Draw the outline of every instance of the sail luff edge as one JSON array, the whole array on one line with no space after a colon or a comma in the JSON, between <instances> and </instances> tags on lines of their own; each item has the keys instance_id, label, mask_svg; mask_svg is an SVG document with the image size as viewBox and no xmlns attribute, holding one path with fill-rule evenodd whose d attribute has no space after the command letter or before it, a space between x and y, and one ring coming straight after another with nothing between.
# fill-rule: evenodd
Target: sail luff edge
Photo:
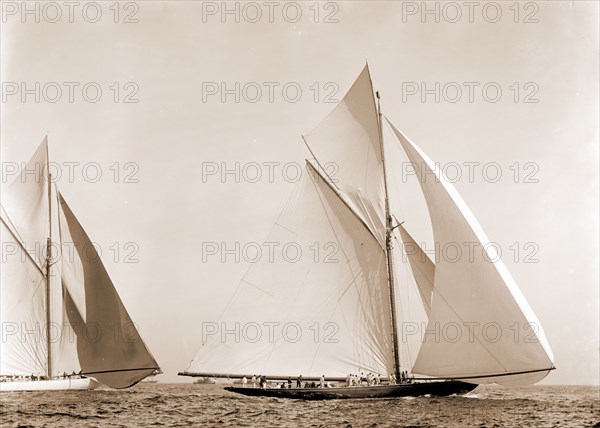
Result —
<instances>
[{"instance_id":1,"label":"sail luff edge","mask_svg":"<svg viewBox=\"0 0 600 428\"><path fill-rule=\"evenodd\" d=\"M4 225L17 244L18 244L25 253L30 261L32 262L41 275L45 278L46 276L45 272L33 258L26 249L20 238L18 237L2 216L0 216L0 220ZM6 216L8 214L5 212Z\"/></svg>"},{"instance_id":2,"label":"sail luff edge","mask_svg":"<svg viewBox=\"0 0 600 428\"><path fill-rule=\"evenodd\" d=\"M374 239L379 243L379 241L372 230L368 226L362 218L361 218L344 198L340 191L336 188L334 184L330 182L327 178L323 176L315 166L307 159L306 160L307 165L332 189L332 190L336 195L348 209L360 222Z\"/></svg>"}]
</instances>

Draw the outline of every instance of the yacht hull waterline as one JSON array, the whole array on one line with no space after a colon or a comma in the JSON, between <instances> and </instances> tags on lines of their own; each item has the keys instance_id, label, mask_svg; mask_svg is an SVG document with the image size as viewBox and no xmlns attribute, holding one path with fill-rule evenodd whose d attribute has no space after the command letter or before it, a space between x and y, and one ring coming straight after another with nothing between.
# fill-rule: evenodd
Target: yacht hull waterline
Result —
<instances>
[{"instance_id":1,"label":"yacht hull waterline","mask_svg":"<svg viewBox=\"0 0 600 428\"><path fill-rule=\"evenodd\" d=\"M77 379L57 379L34 381L20 381L0 382L0 392L32 391L57 390L93 390L103 385L91 378L79 378Z\"/></svg>"},{"instance_id":2,"label":"yacht hull waterline","mask_svg":"<svg viewBox=\"0 0 600 428\"><path fill-rule=\"evenodd\" d=\"M432 382L420 382L395 385L362 386L346 387L318 388L297 388L293 389L279 388L258 388L231 386L223 388L228 391L248 396L295 399L308 400L351 399L380 398L388 398L408 396L422 396L426 395L439 396L446 396L454 394L466 394L474 389L479 385L458 381L434 381Z\"/></svg>"}]
</instances>

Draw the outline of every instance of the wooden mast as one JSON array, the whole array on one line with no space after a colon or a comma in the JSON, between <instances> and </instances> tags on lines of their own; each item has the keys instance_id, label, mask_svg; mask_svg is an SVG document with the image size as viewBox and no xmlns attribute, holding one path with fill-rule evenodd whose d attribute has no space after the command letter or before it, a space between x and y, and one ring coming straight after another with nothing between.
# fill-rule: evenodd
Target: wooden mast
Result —
<instances>
[{"instance_id":1,"label":"wooden mast","mask_svg":"<svg viewBox=\"0 0 600 428\"><path fill-rule=\"evenodd\" d=\"M391 314L392 330L392 346L394 362L394 373L396 381L400 381L400 368L397 323L396 316L396 305L394 279L393 260L392 234L393 228L389 204L387 176L385 162L385 153L383 144L382 127L382 117L380 105L380 98L378 90L376 94L377 101L376 105L377 109L378 127L384 181L385 201L386 233L386 251L385 249L387 264L389 289L390 297Z\"/></svg>"},{"instance_id":2,"label":"wooden mast","mask_svg":"<svg viewBox=\"0 0 600 428\"><path fill-rule=\"evenodd\" d=\"M48 202L49 228L49 237L47 238L46 261L46 331L47 353L47 378L51 380L52 374L52 361L51 338L51 271L52 249L52 226L51 183L52 178L49 167L49 153L47 138L46 136L46 159Z\"/></svg>"}]
</instances>

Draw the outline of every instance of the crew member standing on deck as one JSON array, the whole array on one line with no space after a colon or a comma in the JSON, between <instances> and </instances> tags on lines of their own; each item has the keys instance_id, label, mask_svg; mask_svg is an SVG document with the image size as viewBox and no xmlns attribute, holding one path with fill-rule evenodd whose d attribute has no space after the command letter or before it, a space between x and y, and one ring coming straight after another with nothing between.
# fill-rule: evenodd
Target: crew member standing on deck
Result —
<instances>
[{"instance_id":1,"label":"crew member standing on deck","mask_svg":"<svg viewBox=\"0 0 600 428\"><path fill-rule=\"evenodd\" d=\"M325 378L323 374L320 379L320 388L324 388Z\"/></svg>"},{"instance_id":2,"label":"crew member standing on deck","mask_svg":"<svg viewBox=\"0 0 600 428\"><path fill-rule=\"evenodd\" d=\"M297 378L296 384L296 388L302 388L302 375L298 375L300 376Z\"/></svg>"}]
</instances>

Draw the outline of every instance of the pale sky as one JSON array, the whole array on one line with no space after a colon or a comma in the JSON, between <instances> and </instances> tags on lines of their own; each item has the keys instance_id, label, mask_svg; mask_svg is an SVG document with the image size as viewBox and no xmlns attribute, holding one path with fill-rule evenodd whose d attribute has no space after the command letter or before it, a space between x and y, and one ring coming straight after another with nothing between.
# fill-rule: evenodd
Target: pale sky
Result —
<instances>
[{"instance_id":1,"label":"pale sky","mask_svg":"<svg viewBox=\"0 0 600 428\"><path fill-rule=\"evenodd\" d=\"M175 375L186 368L200 346L200 322L216 320L249 263L223 263L215 256L202 263L202 243L262 242L294 185L282 178L282 165L290 161L301 165L308 155L301 139L335 106L323 100L328 93L340 99L368 60L375 89L381 92L383 112L433 159L443 164L472 162L500 164L504 176L496 183L489 182L476 168L473 183L463 179L454 184L489 236L506 250L503 259L543 325L558 367L543 382L549 384L580 384L599 383L598 204L598 3L592 1L519 3L518 16L512 2L502 3L502 16L493 24L494 13L482 1L469 22L468 9L461 1L462 18L453 23L454 10L440 8L440 23L431 15L407 14L422 2L333 2L317 4L298 2L303 16L294 24L289 2L279 2L270 23L266 6L261 21L250 23L255 11L247 9L237 24L233 15L202 15L222 2L151 1L121 10L116 24L112 2L102 2L102 16L97 23L86 22L78 7L70 24L66 6L58 23L51 23L55 10L40 10L40 24L33 15L20 16L20 2L3 2L1 53L2 93L1 133L3 172L7 162L26 162L47 133L51 160L64 168L58 186L92 239L103 247L104 263L141 334L163 369L162 381L190 381ZM274 180L220 182L218 175L202 177L208 163L231 168L236 164L276 162ZM254 82L264 91L257 103L203 94L207 82L226 83L229 88ZM406 93L413 84L435 88L435 81L448 88L439 101ZM94 104L83 99L81 88L91 82L103 89L101 100ZM24 82L28 88L48 86L38 103L30 93L23 104L20 93L12 94ZM280 89L289 82L303 89L299 102L286 101ZM103 175L95 184L82 176L82 165L99 164ZM503 91L497 103L485 99L481 88L489 82ZM124 263L127 242L136 243L138 263ZM537 244L536 263L524 263L525 243ZM415 226L417 241L431 239L426 224ZM64 91L55 104L47 100L56 96L51 82L56 82ZM78 82L72 104L64 82ZM68 162L78 162L72 182L66 178ZM267 82L277 82L273 102L269 102ZM516 262L509 247L516 241L522 250ZM121 102L136 87L138 103ZM467 82L476 82L473 102L469 102ZM123 251L116 261L109 247L116 243ZM458 102L449 102L457 85L463 92ZM140 22L122 23L129 12ZM125 183L125 176L131 172L138 182ZM119 89L119 102L114 103L115 81ZM515 161L521 174L514 181ZM326 15L339 22L322 23ZM529 172L538 182L525 182ZM121 172L115 183L115 168Z\"/></svg>"}]
</instances>

